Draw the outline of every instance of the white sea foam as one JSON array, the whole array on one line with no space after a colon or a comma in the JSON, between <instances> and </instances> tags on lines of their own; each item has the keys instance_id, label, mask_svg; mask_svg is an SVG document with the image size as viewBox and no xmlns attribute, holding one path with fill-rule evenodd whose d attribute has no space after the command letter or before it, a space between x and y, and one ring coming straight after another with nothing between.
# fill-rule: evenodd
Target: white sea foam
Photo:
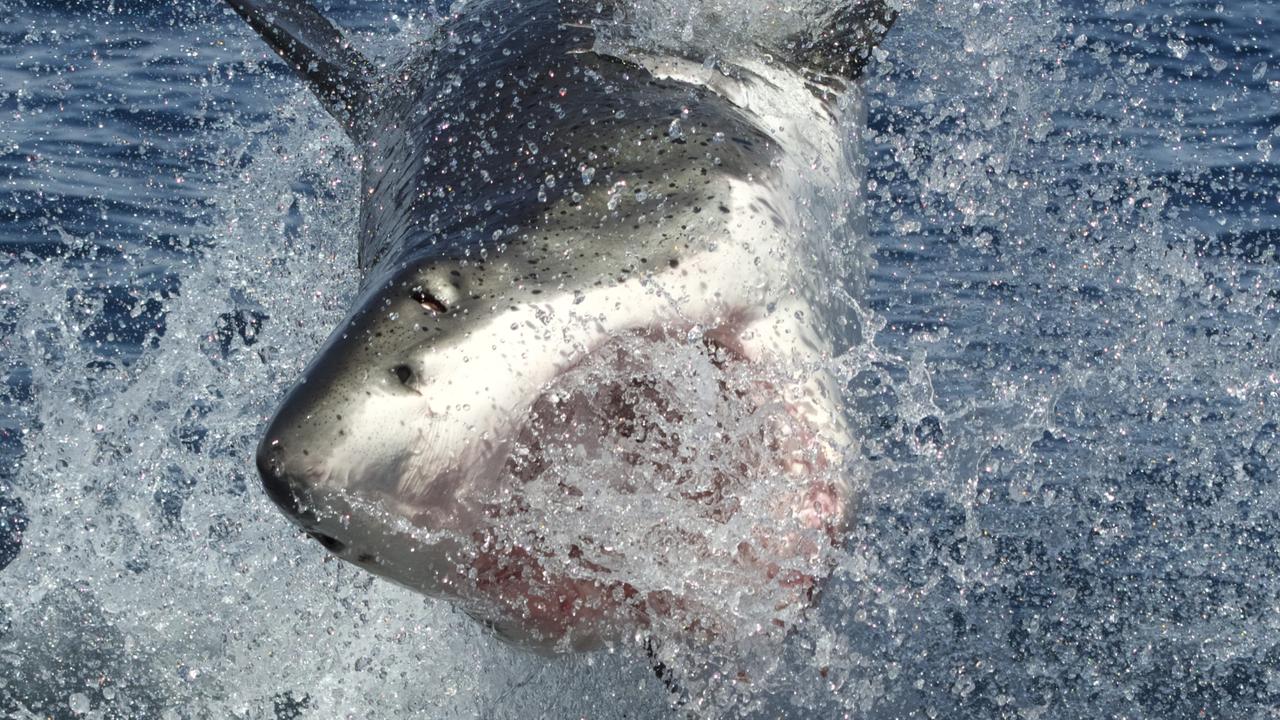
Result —
<instances>
[{"instance_id":1,"label":"white sea foam","mask_svg":"<svg viewBox=\"0 0 1280 720\"><path fill-rule=\"evenodd\" d=\"M1052 1L1010 1L909 7L868 86L873 119L871 209L880 259L866 290L839 302L861 339L835 361L862 448L860 509L817 610L781 648L744 627L739 647L660 646L656 655L683 674L691 711L711 717L970 716L1233 715L1264 704L1276 679L1272 541L1277 467L1277 272L1274 258L1213 255L1217 224L1241 233L1268 221L1261 212L1185 217L1165 178L1187 157L1201 158L1208 174L1245 149L1188 142L1185 123L1212 128L1245 106L1245 91L1203 84L1214 66L1173 13L1161 21L1120 2L1129 30L1087 38ZM251 451L271 406L343 313L354 286L355 171L351 149L308 97L298 93L269 121L199 130L213 146L214 181L204 186L217 212L179 261L153 249L67 230L50 214L72 256L16 258L3 267L8 428L21 436L22 457L11 483L30 520L19 557L0 572L0 710L21 717L666 717L670 694L642 659L605 653L546 661L506 648L461 614L335 561L292 528L257 488ZM689 7L655 0L642 13L657 41L708 47L797 21L793 5L725 2ZM155 302L164 325L120 353L101 329L112 309L92 289L121 286L135 309ZM23 162L48 194L75 184L76 158L31 156ZM0 97L16 112L0 121L2 143L17 147L52 115L31 119L31 97ZM273 107L283 79L264 79L255 100L213 70L206 97ZM1195 86L1204 107L1149 108L1138 102L1173 80ZM654 528L663 494L649 508L607 517L624 534ZM1168 68L1130 49L1151 36L1187 48ZM1216 174L1198 192L1247 197L1252 183ZM712 434L688 411L674 429L693 444ZM25 93L90 93L39 75ZM713 373L704 356L684 348L677 373ZM690 395L680 402L736 419L743 413ZM536 498L549 515L567 512L554 494ZM157 260L177 279L171 288L154 279ZM1272 61L1254 81L1274 84Z\"/></svg>"}]
</instances>

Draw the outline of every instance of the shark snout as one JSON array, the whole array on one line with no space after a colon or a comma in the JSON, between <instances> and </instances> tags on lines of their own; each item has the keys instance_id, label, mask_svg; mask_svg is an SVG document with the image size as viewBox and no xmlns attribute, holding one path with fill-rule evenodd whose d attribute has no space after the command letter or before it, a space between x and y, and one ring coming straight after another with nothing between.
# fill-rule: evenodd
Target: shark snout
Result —
<instances>
[{"instance_id":1,"label":"shark snout","mask_svg":"<svg viewBox=\"0 0 1280 720\"><path fill-rule=\"evenodd\" d=\"M280 460L282 452L279 444L268 448L265 443L259 450L257 458L258 468L264 488L268 496L294 522L306 529L306 535L320 543L324 548L334 553L340 553L346 548L346 544L334 537L312 527L316 519L301 499L300 494L283 470Z\"/></svg>"},{"instance_id":2,"label":"shark snout","mask_svg":"<svg viewBox=\"0 0 1280 720\"><path fill-rule=\"evenodd\" d=\"M347 543L326 532L328 528L311 501L311 488L305 476L290 470L287 446L279 440L272 440L269 435L258 448L256 460L261 481L266 494L284 513L294 523L302 528L307 536L317 541L326 549L334 553L342 553L346 548Z\"/></svg>"},{"instance_id":3,"label":"shark snout","mask_svg":"<svg viewBox=\"0 0 1280 720\"><path fill-rule=\"evenodd\" d=\"M350 542L342 518L353 511L353 505L370 505L396 498L396 490L408 458L423 451L415 445L435 428L426 399L417 388L423 387L421 363L401 353L370 353L365 349L363 332L350 342L332 344L297 385L290 390L266 428L256 452L256 464L264 492L292 520L327 547ZM430 479L446 465L442 462L421 472Z\"/></svg>"},{"instance_id":4,"label":"shark snout","mask_svg":"<svg viewBox=\"0 0 1280 720\"><path fill-rule=\"evenodd\" d=\"M257 466L263 487L269 498L297 523L305 525L311 514L308 510L294 481L286 470L285 448L279 440L273 439L268 435L259 446L257 452Z\"/></svg>"}]
</instances>

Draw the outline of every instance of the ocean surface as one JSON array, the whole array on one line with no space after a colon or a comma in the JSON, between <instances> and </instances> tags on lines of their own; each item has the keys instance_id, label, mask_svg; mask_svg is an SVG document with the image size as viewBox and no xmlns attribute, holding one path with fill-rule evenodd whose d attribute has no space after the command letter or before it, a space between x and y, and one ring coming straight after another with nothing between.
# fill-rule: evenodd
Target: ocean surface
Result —
<instances>
[{"instance_id":1,"label":"ocean surface","mask_svg":"<svg viewBox=\"0 0 1280 720\"><path fill-rule=\"evenodd\" d=\"M1280 154L1280 5L1270 1L912 0L867 77L870 235L846 252L870 257L865 285L851 288L864 340L846 353L849 408L863 448L857 466L862 495L842 557L809 626L794 633L767 690L694 696L680 709L643 659L607 653L544 660L504 646L458 612L342 564L296 532L259 489L251 451L274 404L342 314L355 285L356 154L320 108L240 21L214 2L0 0L0 716L20 718L659 718L679 716L837 718L1280 718ZM324 4L370 54L389 61L432 27L426 3L368 1Z\"/></svg>"}]
</instances>

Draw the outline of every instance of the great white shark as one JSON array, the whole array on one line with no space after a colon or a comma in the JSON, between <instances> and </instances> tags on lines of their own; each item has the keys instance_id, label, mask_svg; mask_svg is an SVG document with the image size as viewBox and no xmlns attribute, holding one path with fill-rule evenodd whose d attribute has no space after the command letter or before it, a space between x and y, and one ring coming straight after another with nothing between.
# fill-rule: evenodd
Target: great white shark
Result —
<instances>
[{"instance_id":1,"label":"great white shark","mask_svg":"<svg viewBox=\"0 0 1280 720\"><path fill-rule=\"evenodd\" d=\"M766 623L807 602L850 510L853 493L844 462L853 449L838 384L831 375L832 331L820 306L830 278L812 245L813 201L845 192L856 203L861 172L842 147L841 115L862 113L858 77L895 14L882 0L851 0L820 11L766 42L746 41L718 56L654 50L629 35L626 4L591 0L474 0L443 20L437 34L397 65L376 67L312 6L299 0L226 0L303 79L360 151L362 176L358 261L364 279L351 308L279 406L263 436L256 460L266 492L307 533L341 558L431 596L445 596L513 642L542 651L586 649L660 625L710 633L731 622L698 572L673 571L678 581L624 570L686 542L688 566L707 561L735 566L735 594L764 597ZM738 435L720 419L698 443L663 431L663 421L682 423L703 410L672 393L722 396L754 430ZM664 509L682 507L720 529L720 545L682 531L662 534ZM701 374L672 370L674 349L691 348L706 359ZM647 512L655 534L623 533L628 514ZM534 488L574 512L535 511ZM771 481L764 504L746 499L758 478ZM647 496L624 470L629 465L646 468ZM605 517L582 526L559 524L576 512ZM701 464L664 459L702 457Z\"/></svg>"}]
</instances>

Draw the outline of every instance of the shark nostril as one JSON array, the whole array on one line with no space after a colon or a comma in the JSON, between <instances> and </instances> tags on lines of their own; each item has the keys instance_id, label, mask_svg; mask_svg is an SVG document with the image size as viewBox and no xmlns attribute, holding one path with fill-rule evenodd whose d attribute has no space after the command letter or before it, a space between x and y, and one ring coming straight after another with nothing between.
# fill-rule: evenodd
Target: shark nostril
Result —
<instances>
[{"instance_id":1,"label":"shark nostril","mask_svg":"<svg viewBox=\"0 0 1280 720\"><path fill-rule=\"evenodd\" d=\"M317 541L327 550L336 554L340 554L346 547L344 543L330 536L314 531L307 531L306 534Z\"/></svg>"},{"instance_id":2,"label":"shark nostril","mask_svg":"<svg viewBox=\"0 0 1280 720\"><path fill-rule=\"evenodd\" d=\"M408 365L403 364L392 367L392 372L397 378L401 384L408 385L414 376L412 370Z\"/></svg>"}]
</instances>

